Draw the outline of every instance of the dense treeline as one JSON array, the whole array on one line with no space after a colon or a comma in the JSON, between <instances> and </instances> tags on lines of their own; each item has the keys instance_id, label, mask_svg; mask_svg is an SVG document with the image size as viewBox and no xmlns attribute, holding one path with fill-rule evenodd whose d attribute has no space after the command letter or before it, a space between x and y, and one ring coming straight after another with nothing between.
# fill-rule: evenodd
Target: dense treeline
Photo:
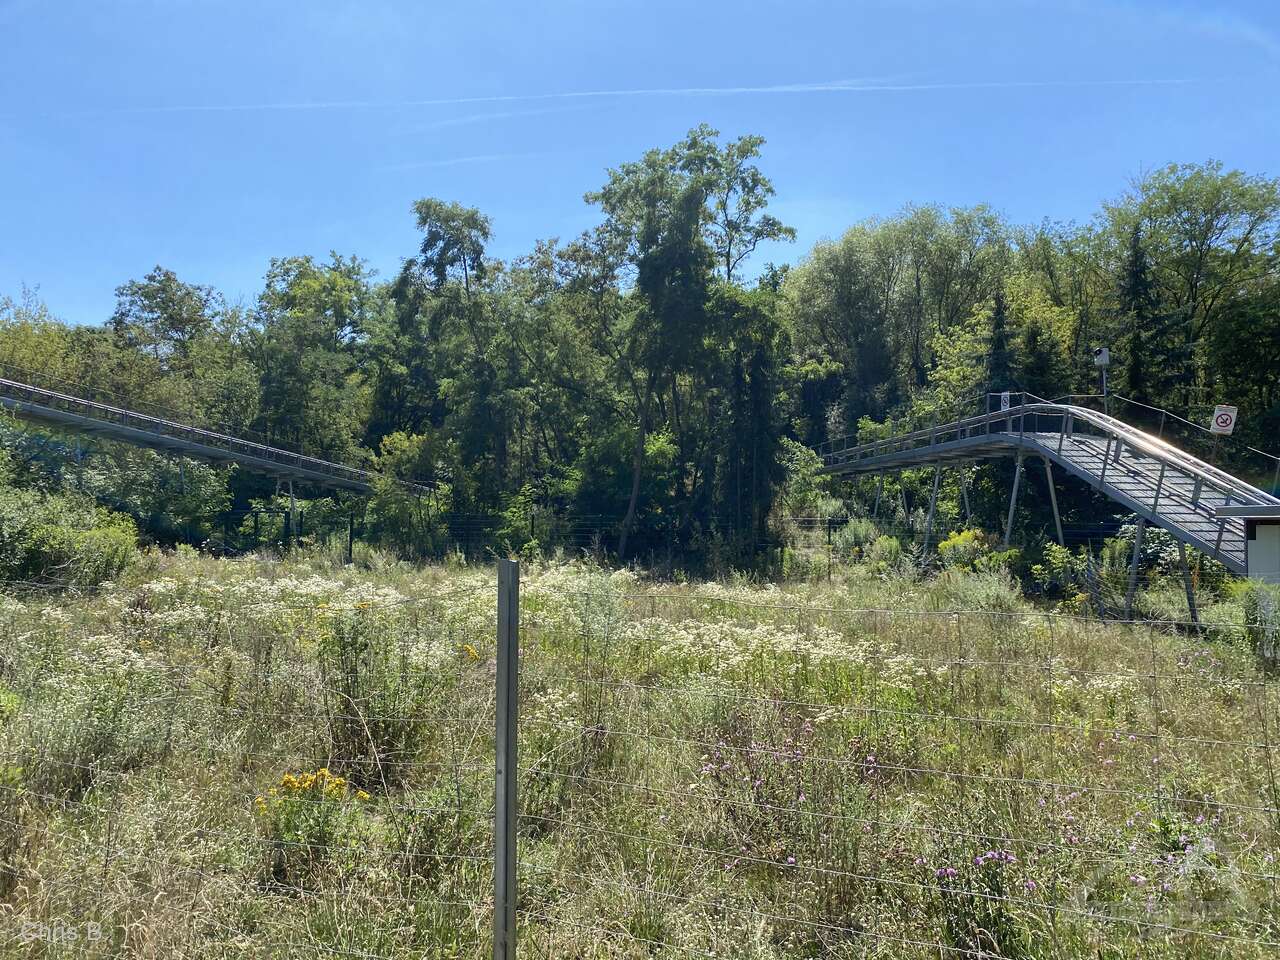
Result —
<instances>
[{"instance_id":1,"label":"dense treeline","mask_svg":"<svg viewBox=\"0 0 1280 960\"><path fill-rule=\"evenodd\" d=\"M599 226L568 242L546 241L510 264L488 256L492 221L481 211L430 197L412 204L422 241L392 277L380 280L358 256L285 257L271 261L257 302L238 305L161 267L118 288L116 312L100 324L63 325L32 299L4 302L0 360L115 397L325 458L362 464L436 485L430 504L409 503L390 485L373 500L370 524L402 548L426 552L437 542L431 518L499 513L513 542L538 537L537 517L595 517L619 558L676 552L687 561L747 562L766 539L794 446L875 428L872 423L995 390L1023 389L1044 397L1097 390L1093 347L1113 347L1112 387L1134 399L1198 419L1215 400L1239 405L1246 439L1271 448L1280 429L1280 181L1224 170L1220 165L1170 166L1144 176L1085 225L1012 225L990 208L912 207L818 244L795 268L748 265L760 243L794 238L794 231L766 211L774 188L758 167L762 138L729 140L702 126L678 143L612 169L586 200L601 212ZM195 467L141 495L137 478L173 472L160 457L114 451L117 471L86 469L78 456L16 458L100 496L155 530L180 494L190 499L183 524L208 527L215 512L272 496L266 480ZM10 431L9 447L33 448L32 437Z\"/></svg>"}]
</instances>

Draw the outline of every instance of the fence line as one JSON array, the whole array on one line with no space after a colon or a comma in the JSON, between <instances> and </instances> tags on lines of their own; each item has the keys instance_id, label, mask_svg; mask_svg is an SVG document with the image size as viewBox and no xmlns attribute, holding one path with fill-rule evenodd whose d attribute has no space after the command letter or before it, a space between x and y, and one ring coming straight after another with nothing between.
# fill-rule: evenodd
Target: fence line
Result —
<instances>
[{"instance_id":1,"label":"fence line","mask_svg":"<svg viewBox=\"0 0 1280 960\"><path fill-rule=\"evenodd\" d=\"M1166 955L1196 950L1259 958L1276 954L1280 796L1269 717L1280 685L1237 648L1198 643L1169 624L1126 625L1036 611L874 609L663 589L581 589L533 578L520 598L517 565L502 566L498 604L476 617L477 584L439 596L328 605L219 600L209 619L131 636L162 668L125 670L114 688L65 681L37 631L0 657L0 679L24 701L10 718L0 696L0 905L0 934L10 951L27 943L16 924L74 909L110 920L143 914L177 885L193 904L175 930L184 955L205 956L207 927L254 950L389 959L421 954L449 938L464 955L609 957L746 956L761 943L775 956L1083 956L1101 947ZM276 832L270 799L254 780L320 764L360 781L368 800L343 792L348 826L332 834ZM186 765L205 770L181 788L234 773L242 778L163 814L160 787ZM99 736L115 701L123 715L163 718L161 739L148 740L149 727L123 728L118 740L60 740L49 731ZM227 696L216 668L219 648L255 652ZM227 896L255 878L268 914L248 923ZM710 648L674 630L690 619L731 626ZM332 808L323 794L289 796L300 822L314 822ZM272 881L273 861L331 863L336 875L288 873ZM287 609L282 625L234 622L237 609ZM798 641L818 627L835 639L819 657ZM117 698L105 715L84 710L86 689ZM409 923L410 910L440 910L439 922ZM360 940L355 917L383 933ZM57 718L84 719L83 728L49 726ZM420 876L399 861L434 864ZM208 623L233 620L212 640Z\"/></svg>"}]
</instances>

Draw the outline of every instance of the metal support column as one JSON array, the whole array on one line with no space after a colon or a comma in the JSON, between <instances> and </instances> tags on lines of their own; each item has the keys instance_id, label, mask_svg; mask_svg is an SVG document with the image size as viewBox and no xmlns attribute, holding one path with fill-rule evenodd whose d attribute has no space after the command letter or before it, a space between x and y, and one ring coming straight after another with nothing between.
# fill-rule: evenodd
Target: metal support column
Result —
<instances>
[{"instance_id":1,"label":"metal support column","mask_svg":"<svg viewBox=\"0 0 1280 960\"><path fill-rule=\"evenodd\" d=\"M932 539L941 471L941 464L935 464L935 468L929 507L924 544L924 551L927 555Z\"/></svg>"},{"instance_id":2,"label":"metal support column","mask_svg":"<svg viewBox=\"0 0 1280 960\"><path fill-rule=\"evenodd\" d=\"M1060 546L1065 546L1065 541L1056 494L1051 462L1047 456L1043 458L1046 478L1056 530L1057 539Z\"/></svg>"},{"instance_id":3,"label":"metal support column","mask_svg":"<svg viewBox=\"0 0 1280 960\"><path fill-rule=\"evenodd\" d=\"M1114 438L1108 437L1106 448L1103 455L1103 459L1097 485L1097 489L1102 490L1105 486L1106 475L1108 466L1110 462L1111 451Z\"/></svg>"},{"instance_id":4,"label":"metal support column","mask_svg":"<svg viewBox=\"0 0 1280 960\"><path fill-rule=\"evenodd\" d=\"M1139 559L1147 522L1146 517L1140 517L1137 526L1130 565L1128 586L1125 604L1125 620L1132 620L1133 604L1136 592Z\"/></svg>"},{"instance_id":5,"label":"metal support column","mask_svg":"<svg viewBox=\"0 0 1280 960\"><path fill-rule=\"evenodd\" d=\"M883 473L877 474L877 485L876 494L872 517L877 519L883 492L884 480Z\"/></svg>"},{"instance_id":6,"label":"metal support column","mask_svg":"<svg viewBox=\"0 0 1280 960\"><path fill-rule=\"evenodd\" d=\"M496 684L494 871L493 960L516 960L517 835L517 784L518 762L517 748L519 614L519 563L504 559L498 561Z\"/></svg>"},{"instance_id":7,"label":"metal support column","mask_svg":"<svg viewBox=\"0 0 1280 960\"><path fill-rule=\"evenodd\" d=\"M1185 543L1178 541L1179 555L1184 588L1189 610L1190 619L1197 633L1201 630L1195 598L1192 579L1187 556Z\"/></svg>"},{"instance_id":8,"label":"metal support column","mask_svg":"<svg viewBox=\"0 0 1280 960\"><path fill-rule=\"evenodd\" d=\"M1224 517L1219 519L1219 524L1214 549L1215 558L1221 561L1221 545L1225 530L1225 526L1227 521ZM1234 489L1227 490L1223 506L1229 506L1233 499Z\"/></svg>"},{"instance_id":9,"label":"metal support column","mask_svg":"<svg viewBox=\"0 0 1280 960\"><path fill-rule=\"evenodd\" d=\"M964 472L965 468L961 467L959 479L962 497L966 518L966 524L971 524L972 520L972 513L968 491L967 479Z\"/></svg>"},{"instance_id":10,"label":"metal support column","mask_svg":"<svg viewBox=\"0 0 1280 960\"><path fill-rule=\"evenodd\" d=\"M1015 470L1004 539L1004 548L1008 550L1011 540L1012 528L1017 504L1023 468L1023 453L1019 451L1016 461Z\"/></svg>"}]
</instances>

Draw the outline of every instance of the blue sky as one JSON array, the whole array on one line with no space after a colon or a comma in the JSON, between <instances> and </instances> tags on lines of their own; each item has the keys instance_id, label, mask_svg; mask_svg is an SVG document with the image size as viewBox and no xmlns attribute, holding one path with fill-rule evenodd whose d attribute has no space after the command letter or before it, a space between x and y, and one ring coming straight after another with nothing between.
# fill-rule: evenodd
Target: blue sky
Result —
<instances>
[{"instance_id":1,"label":"blue sky","mask_svg":"<svg viewBox=\"0 0 1280 960\"><path fill-rule=\"evenodd\" d=\"M990 204L1017 221L1085 219L1143 170L1172 161L1216 159L1251 172L1280 176L1280 6L1273 3L1078 2L901 0L892 3L592 2L465 3L195 0L0 0L0 296L32 285L57 315L74 322L99 323L111 314L115 287L161 263L189 281L215 285L233 300L252 301L272 255L356 253L387 277L417 246L409 204L429 194L480 207L494 219L494 256L525 254L538 238L573 236L597 219L581 195L603 182L606 168L673 141L704 120L730 135L755 132L768 138L762 165L778 187L773 211L798 231L798 243L764 251L754 262L796 260L813 244L868 216L891 214L907 203Z\"/></svg>"}]
</instances>

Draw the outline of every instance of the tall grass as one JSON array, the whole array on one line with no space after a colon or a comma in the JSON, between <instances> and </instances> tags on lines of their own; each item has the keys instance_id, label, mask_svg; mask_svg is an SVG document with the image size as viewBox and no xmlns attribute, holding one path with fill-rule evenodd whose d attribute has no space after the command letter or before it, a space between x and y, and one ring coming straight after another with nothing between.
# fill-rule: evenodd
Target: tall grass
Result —
<instances>
[{"instance_id":1,"label":"tall grass","mask_svg":"<svg viewBox=\"0 0 1280 960\"><path fill-rule=\"evenodd\" d=\"M1208 642L1189 633L1050 615L1023 600L1006 573L953 568L928 576L898 554L791 585L642 583L635 575L567 562L526 566L522 587L520 917L523 956L560 958L727 957L1272 957L1280 926L1274 880L1278 844L1274 733L1277 682L1259 664L1241 619ZM0 926L8 955L100 957L477 957L490 950L494 646L493 575L483 567L344 569L325 556L218 562L186 553L139 565L130 580L97 597L45 596L0 602L0 624L10 641L0 661Z\"/></svg>"}]
</instances>

